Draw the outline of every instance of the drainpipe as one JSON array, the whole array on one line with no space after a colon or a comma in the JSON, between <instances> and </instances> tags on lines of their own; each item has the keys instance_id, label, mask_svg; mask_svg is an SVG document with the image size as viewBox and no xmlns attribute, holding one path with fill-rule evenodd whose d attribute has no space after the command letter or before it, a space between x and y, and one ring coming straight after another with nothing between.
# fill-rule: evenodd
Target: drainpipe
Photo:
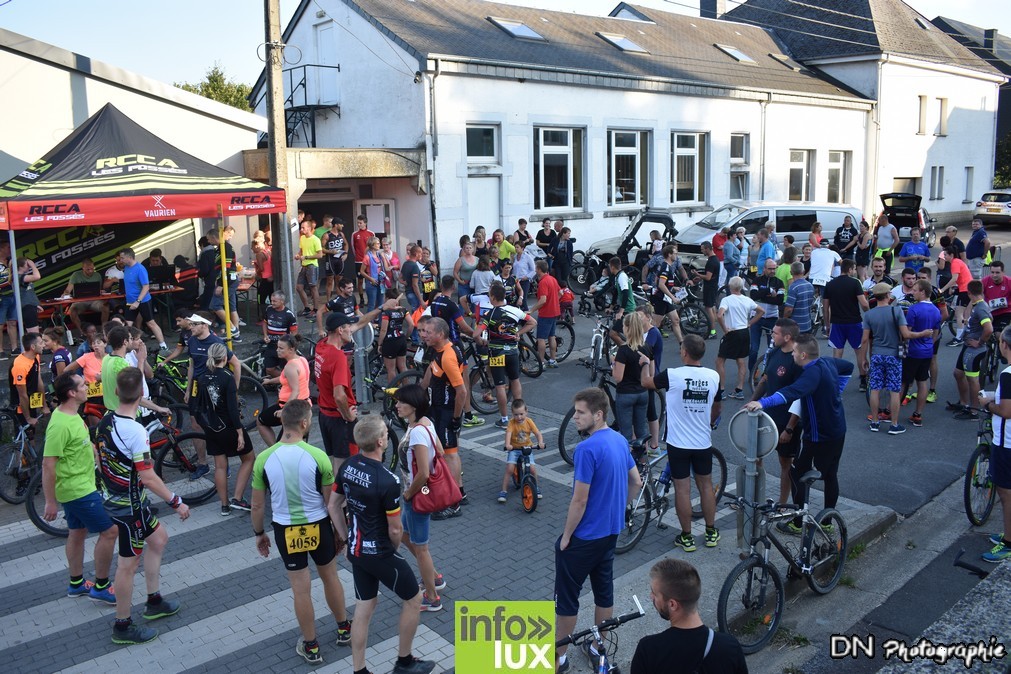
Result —
<instances>
[{"instance_id":1,"label":"drainpipe","mask_svg":"<svg viewBox=\"0 0 1011 674\"><path fill-rule=\"evenodd\" d=\"M868 114L868 121L867 142L873 155L865 180L865 190L863 210L865 219L872 223L873 232L873 216L875 208L874 195L878 193L880 150L880 98L882 86L883 63L889 59L886 53L877 63L877 85L875 95L875 102Z\"/></svg>"},{"instance_id":2,"label":"drainpipe","mask_svg":"<svg viewBox=\"0 0 1011 674\"><path fill-rule=\"evenodd\" d=\"M436 58L434 71L428 79L429 83L430 111L429 130L430 163L432 168L428 169L430 210L432 227L431 233L434 258L441 274L443 267L441 259L436 223L436 207L434 195L434 163L438 156L438 142L436 118L436 100L434 88L436 79L441 73L441 61Z\"/></svg>"},{"instance_id":3,"label":"drainpipe","mask_svg":"<svg viewBox=\"0 0 1011 674\"><path fill-rule=\"evenodd\" d=\"M771 93L768 93L766 100L760 101L761 114L760 125L761 140L760 145L759 182L759 200L765 200L766 158L766 134L767 112L767 106L771 99Z\"/></svg>"}]
</instances>

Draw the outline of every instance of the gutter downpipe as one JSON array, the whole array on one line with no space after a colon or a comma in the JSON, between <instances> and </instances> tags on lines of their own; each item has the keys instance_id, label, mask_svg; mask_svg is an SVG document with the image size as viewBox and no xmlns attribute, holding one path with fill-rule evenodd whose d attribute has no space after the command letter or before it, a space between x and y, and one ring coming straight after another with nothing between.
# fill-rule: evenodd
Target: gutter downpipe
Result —
<instances>
[{"instance_id":1,"label":"gutter downpipe","mask_svg":"<svg viewBox=\"0 0 1011 674\"><path fill-rule=\"evenodd\" d=\"M760 194L759 199L765 201L766 160L766 145L767 107L769 102L771 102L772 94L768 92L766 100L760 101L761 115L760 125L761 129L760 161L759 170L759 190Z\"/></svg>"},{"instance_id":2,"label":"gutter downpipe","mask_svg":"<svg viewBox=\"0 0 1011 674\"><path fill-rule=\"evenodd\" d=\"M434 89L436 79L441 73L441 59L435 59L435 68L429 79L430 114L429 125L429 166L428 170L432 247L434 254L434 258L441 274L442 267L436 224L436 207L434 195L434 163L438 156L438 142L436 118L436 101Z\"/></svg>"},{"instance_id":3,"label":"gutter downpipe","mask_svg":"<svg viewBox=\"0 0 1011 674\"><path fill-rule=\"evenodd\" d=\"M883 64L889 60L889 54L882 54L882 58L877 61L877 82L875 94L875 101L872 107L868 112L867 148L867 155L874 159L865 177L864 216L872 225L873 232L873 222L874 204L873 195L877 193L880 153L880 98L882 83Z\"/></svg>"}]
</instances>

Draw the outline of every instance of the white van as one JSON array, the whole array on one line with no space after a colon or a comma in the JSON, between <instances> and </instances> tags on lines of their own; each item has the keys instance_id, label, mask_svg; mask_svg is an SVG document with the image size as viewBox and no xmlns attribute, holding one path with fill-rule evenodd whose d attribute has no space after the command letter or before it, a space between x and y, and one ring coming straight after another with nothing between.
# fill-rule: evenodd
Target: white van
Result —
<instances>
[{"instance_id":1,"label":"white van","mask_svg":"<svg viewBox=\"0 0 1011 674\"><path fill-rule=\"evenodd\" d=\"M852 217L854 226L859 227L862 215L860 210L852 206L835 204L819 204L804 202L741 202L722 206L696 223L688 226L675 237L683 249L694 251L704 241L710 241L725 225L734 228L744 226L747 240L770 219L776 223L776 233L780 243L785 234L793 235L799 248L806 241L814 223L819 221L822 225L822 235L831 240L847 214Z\"/></svg>"}]
</instances>

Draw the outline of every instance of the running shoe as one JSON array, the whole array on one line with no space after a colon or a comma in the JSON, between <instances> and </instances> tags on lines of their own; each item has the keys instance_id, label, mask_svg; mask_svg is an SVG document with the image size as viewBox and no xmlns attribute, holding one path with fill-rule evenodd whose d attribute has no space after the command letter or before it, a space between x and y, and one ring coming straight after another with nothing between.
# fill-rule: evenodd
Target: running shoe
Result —
<instances>
[{"instance_id":1,"label":"running shoe","mask_svg":"<svg viewBox=\"0 0 1011 674\"><path fill-rule=\"evenodd\" d=\"M131 624L126 630L118 630L114 626L112 636L112 642L116 644L125 645L134 645L147 643L158 637L158 631L152 628Z\"/></svg>"},{"instance_id":2,"label":"running shoe","mask_svg":"<svg viewBox=\"0 0 1011 674\"><path fill-rule=\"evenodd\" d=\"M444 520L462 516L461 508L458 506L452 506L450 507L432 514L431 517L432 520Z\"/></svg>"},{"instance_id":3,"label":"running shoe","mask_svg":"<svg viewBox=\"0 0 1011 674\"><path fill-rule=\"evenodd\" d=\"M442 573L436 573L435 580L435 590L442 590L446 588L447 584Z\"/></svg>"},{"instance_id":4,"label":"running shoe","mask_svg":"<svg viewBox=\"0 0 1011 674\"><path fill-rule=\"evenodd\" d=\"M922 415L914 413L909 419L910 424L914 427L918 428L923 426Z\"/></svg>"},{"instance_id":5,"label":"running shoe","mask_svg":"<svg viewBox=\"0 0 1011 674\"><path fill-rule=\"evenodd\" d=\"M179 612L180 608L179 601L163 598L157 605L145 604L145 609L142 615L146 620L153 620L174 615Z\"/></svg>"},{"instance_id":6,"label":"running shoe","mask_svg":"<svg viewBox=\"0 0 1011 674\"><path fill-rule=\"evenodd\" d=\"M392 670L392 674L428 674L434 670L436 663L432 661L421 660L411 655L409 664L401 664L397 662Z\"/></svg>"},{"instance_id":7,"label":"running shoe","mask_svg":"<svg viewBox=\"0 0 1011 674\"><path fill-rule=\"evenodd\" d=\"M500 419L496 421L494 425L498 428L503 429L508 428L508 419L504 419L500 418Z\"/></svg>"},{"instance_id":8,"label":"running shoe","mask_svg":"<svg viewBox=\"0 0 1011 674\"><path fill-rule=\"evenodd\" d=\"M100 590L95 586L91 587L88 595L90 599L99 603L114 606L116 605L116 599L113 587L111 584Z\"/></svg>"},{"instance_id":9,"label":"running shoe","mask_svg":"<svg viewBox=\"0 0 1011 674\"><path fill-rule=\"evenodd\" d=\"M423 593L423 598L420 610L422 612L434 612L441 611L443 607L441 600L441 597L436 596L434 599L428 597L427 593Z\"/></svg>"},{"instance_id":10,"label":"running shoe","mask_svg":"<svg viewBox=\"0 0 1011 674\"><path fill-rule=\"evenodd\" d=\"M909 393L906 397L909 400L913 400L917 399L917 395L918 395L916 391L914 391Z\"/></svg>"},{"instance_id":11,"label":"running shoe","mask_svg":"<svg viewBox=\"0 0 1011 674\"><path fill-rule=\"evenodd\" d=\"M1002 543L997 545L996 545L988 552L982 555L982 560L992 563L998 563L1006 560L1011 559L1011 546Z\"/></svg>"},{"instance_id":12,"label":"running shoe","mask_svg":"<svg viewBox=\"0 0 1011 674\"><path fill-rule=\"evenodd\" d=\"M195 470L190 474L189 479L191 481L195 481L208 474L210 470L207 464L202 464L196 466Z\"/></svg>"},{"instance_id":13,"label":"running shoe","mask_svg":"<svg viewBox=\"0 0 1011 674\"><path fill-rule=\"evenodd\" d=\"M467 428L479 426L485 424L485 419L476 415L472 413L469 415L465 415L462 421L462 426Z\"/></svg>"},{"instance_id":14,"label":"running shoe","mask_svg":"<svg viewBox=\"0 0 1011 674\"><path fill-rule=\"evenodd\" d=\"M743 400L744 398L743 390L739 389L735 389L735 390L727 395L728 398Z\"/></svg>"},{"instance_id":15,"label":"running shoe","mask_svg":"<svg viewBox=\"0 0 1011 674\"><path fill-rule=\"evenodd\" d=\"M349 619L342 623L338 623L337 636L337 641L336 639L337 646L348 646L351 642L351 629L352 621Z\"/></svg>"},{"instance_id":16,"label":"running shoe","mask_svg":"<svg viewBox=\"0 0 1011 674\"><path fill-rule=\"evenodd\" d=\"M223 504L220 508L220 514L223 518L231 515L231 508L229 504Z\"/></svg>"},{"instance_id":17,"label":"running shoe","mask_svg":"<svg viewBox=\"0 0 1011 674\"><path fill-rule=\"evenodd\" d=\"M902 399L901 404L903 406L907 406L913 398L912 396L908 395Z\"/></svg>"},{"instance_id":18,"label":"running shoe","mask_svg":"<svg viewBox=\"0 0 1011 674\"><path fill-rule=\"evenodd\" d=\"M248 512L251 510L251 506L247 500L243 499L238 499L232 498L230 501L230 508Z\"/></svg>"},{"instance_id":19,"label":"running shoe","mask_svg":"<svg viewBox=\"0 0 1011 674\"><path fill-rule=\"evenodd\" d=\"M785 534L792 535L801 535L802 531L802 527L797 525L792 521L780 522L776 525L777 530Z\"/></svg>"},{"instance_id":20,"label":"running shoe","mask_svg":"<svg viewBox=\"0 0 1011 674\"><path fill-rule=\"evenodd\" d=\"M538 500L541 500L543 498L542 493L539 487L537 487L537 496Z\"/></svg>"},{"instance_id":21,"label":"running shoe","mask_svg":"<svg viewBox=\"0 0 1011 674\"><path fill-rule=\"evenodd\" d=\"M231 340L234 342L242 342L243 340L239 331L237 330L233 330L231 334Z\"/></svg>"},{"instance_id":22,"label":"running shoe","mask_svg":"<svg viewBox=\"0 0 1011 674\"><path fill-rule=\"evenodd\" d=\"M861 375L859 379L859 392L867 392L867 375Z\"/></svg>"},{"instance_id":23,"label":"running shoe","mask_svg":"<svg viewBox=\"0 0 1011 674\"><path fill-rule=\"evenodd\" d=\"M878 421L891 421L891 415L890 410L880 410L878 414Z\"/></svg>"},{"instance_id":24,"label":"running shoe","mask_svg":"<svg viewBox=\"0 0 1011 674\"><path fill-rule=\"evenodd\" d=\"M880 422L876 421L872 421L869 425L869 430L872 432L879 432L880 428Z\"/></svg>"},{"instance_id":25,"label":"running shoe","mask_svg":"<svg viewBox=\"0 0 1011 674\"><path fill-rule=\"evenodd\" d=\"M68 587L67 596L73 598L88 596L92 587L94 586L94 582L90 581L85 581L76 586L71 584Z\"/></svg>"},{"instance_id":26,"label":"running shoe","mask_svg":"<svg viewBox=\"0 0 1011 674\"><path fill-rule=\"evenodd\" d=\"M323 659L320 650L318 642L314 640L310 645L299 638L296 645L296 653L302 657L310 664L314 665L323 663Z\"/></svg>"},{"instance_id":27,"label":"running shoe","mask_svg":"<svg viewBox=\"0 0 1011 674\"><path fill-rule=\"evenodd\" d=\"M545 363L545 367L555 369L559 367L557 361L552 359L548 359Z\"/></svg>"},{"instance_id":28,"label":"running shoe","mask_svg":"<svg viewBox=\"0 0 1011 674\"><path fill-rule=\"evenodd\" d=\"M570 668L570 663L568 657L563 661L559 661L556 667L556 674L563 674L568 672Z\"/></svg>"},{"instance_id":29,"label":"running shoe","mask_svg":"<svg viewBox=\"0 0 1011 674\"><path fill-rule=\"evenodd\" d=\"M693 552L697 549L694 537L691 533L683 533L675 538L674 543L675 547L681 547L687 552Z\"/></svg>"},{"instance_id":30,"label":"running shoe","mask_svg":"<svg viewBox=\"0 0 1011 674\"><path fill-rule=\"evenodd\" d=\"M904 433L906 431L905 427L899 424L894 424L889 427L888 432L889 435L896 435Z\"/></svg>"},{"instance_id":31,"label":"running shoe","mask_svg":"<svg viewBox=\"0 0 1011 674\"><path fill-rule=\"evenodd\" d=\"M580 651L586 656L590 666L595 671L597 671L600 665L600 655L590 641L585 641L580 644Z\"/></svg>"},{"instance_id":32,"label":"running shoe","mask_svg":"<svg viewBox=\"0 0 1011 674\"><path fill-rule=\"evenodd\" d=\"M926 400L927 403L935 403L937 400L937 394L935 390L930 390L927 395Z\"/></svg>"},{"instance_id":33,"label":"running shoe","mask_svg":"<svg viewBox=\"0 0 1011 674\"><path fill-rule=\"evenodd\" d=\"M955 402L947 401L945 407L945 411L952 411L957 412L962 410L965 406L960 402Z\"/></svg>"},{"instance_id":34,"label":"running shoe","mask_svg":"<svg viewBox=\"0 0 1011 674\"><path fill-rule=\"evenodd\" d=\"M966 407L959 412L954 415L954 419L959 420L978 420L979 416L978 413Z\"/></svg>"},{"instance_id":35,"label":"running shoe","mask_svg":"<svg viewBox=\"0 0 1011 674\"><path fill-rule=\"evenodd\" d=\"M946 344L946 346L951 347L955 347L964 345L964 340L960 338L955 337Z\"/></svg>"},{"instance_id":36,"label":"running shoe","mask_svg":"<svg viewBox=\"0 0 1011 674\"><path fill-rule=\"evenodd\" d=\"M506 503L507 501L507 492L505 491L500 491L498 495L497 500L499 503Z\"/></svg>"},{"instance_id":37,"label":"running shoe","mask_svg":"<svg viewBox=\"0 0 1011 674\"><path fill-rule=\"evenodd\" d=\"M991 534L988 540L993 545L999 545L1003 543L1003 533Z\"/></svg>"},{"instance_id":38,"label":"running shoe","mask_svg":"<svg viewBox=\"0 0 1011 674\"><path fill-rule=\"evenodd\" d=\"M710 548L715 547L720 539L720 534L718 529L714 527L712 528L707 527L705 531L705 546Z\"/></svg>"}]
</instances>

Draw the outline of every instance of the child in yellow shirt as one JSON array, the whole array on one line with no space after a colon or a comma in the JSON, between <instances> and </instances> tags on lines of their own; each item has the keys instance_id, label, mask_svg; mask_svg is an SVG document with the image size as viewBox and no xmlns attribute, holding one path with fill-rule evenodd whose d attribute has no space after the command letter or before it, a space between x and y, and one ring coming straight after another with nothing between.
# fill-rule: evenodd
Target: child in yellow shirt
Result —
<instances>
[{"instance_id":1,"label":"child in yellow shirt","mask_svg":"<svg viewBox=\"0 0 1011 674\"><path fill-rule=\"evenodd\" d=\"M536 437L538 449L544 449L544 441L541 433L533 420L528 417L526 403L521 399L514 399L511 406L512 416L506 429L505 444L505 449L508 453L502 487L497 499L499 503L507 503L507 490L510 477L515 481L517 476L516 465L522 454L522 448L532 447ZM532 453L530 459L530 469L535 478L537 473ZM538 485L537 498L541 499L541 492Z\"/></svg>"}]
</instances>

